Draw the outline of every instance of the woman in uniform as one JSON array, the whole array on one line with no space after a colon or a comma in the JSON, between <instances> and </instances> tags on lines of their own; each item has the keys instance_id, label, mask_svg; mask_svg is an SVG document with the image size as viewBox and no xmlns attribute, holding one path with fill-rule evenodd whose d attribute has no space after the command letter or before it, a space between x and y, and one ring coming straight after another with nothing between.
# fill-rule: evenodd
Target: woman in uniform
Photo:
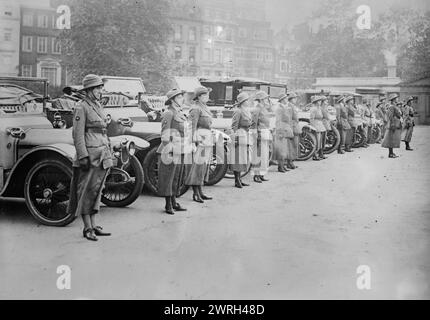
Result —
<instances>
[{"instance_id":1,"label":"woman in uniform","mask_svg":"<svg viewBox=\"0 0 430 320\"><path fill-rule=\"evenodd\" d=\"M322 147L320 151L320 157L321 159L325 159L328 157L324 156L324 151L327 139L327 133L332 130L328 111L328 106L329 104L328 99L326 96L322 96L321 106L321 110L323 115L323 124L326 130L327 131L322 133Z\"/></svg>"},{"instance_id":2,"label":"woman in uniform","mask_svg":"<svg viewBox=\"0 0 430 320\"><path fill-rule=\"evenodd\" d=\"M230 169L234 172L235 180L235 187L240 188L244 186L249 186L249 184L244 183L241 179L241 172L248 171L249 159L249 146L253 144L250 138L249 130L252 124L252 116L250 110L251 106L250 97L246 92L242 92L237 97L236 108L233 114L231 130L232 128L232 143L230 151Z\"/></svg>"},{"instance_id":3,"label":"woman in uniform","mask_svg":"<svg viewBox=\"0 0 430 320\"><path fill-rule=\"evenodd\" d=\"M343 96L339 98L337 102L338 104L336 108L337 114L337 125L340 135L340 143L338 149L338 154L344 154L346 150L348 153L350 149L350 145L347 144L347 137L348 131L352 129L351 128L348 122L348 115L347 110L343 102L344 102L345 98L344 96Z\"/></svg>"},{"instance_id":4,"label":"woman in uniform","mask_svg":"<svg viewBox=\"0 0 430 320\"><path fill-rule=\"evenodd\" d=\"M76 150L76 156L73 163L73 175L71 185L71 193L68 211L72 214L81 215L84 223L83 235L87 240L94 241L98 240L97 236L110 236L110 233L104 232L102 227L96 225L95 216L99 211L102 190L109 170L113 165L109 139L107 135L107 120L100 102L102 95L103 81L99 76L91 74L84 77L82 90L85 96L76 106L74 114L73 125L73 139Z\"/></svg>"},{"instance_id":5,"label":"woman in uniform","mask_svg":"<svg viewBox=\"0 0 430 320\"><path fill-rule=\"evenodd\" d=\"M291 160L287 162L287 168L294 170L299 167L294 164L295 160L299 158L300 152L300 137L302 133L299 123L299 110L297 106L297 99L298 97L296 93L292 92L288 94L288 108L291 108L292 112L292 127L294 136L293 140L293 144Z\"/></svg>"},{"instance_id":6,"label":"woman in uniform","mask_svg":"<svg viewBox=\"0 0 430 320\"><path fill-rule=\"evenodd\" d=\"M412 137L415 124L414 119L414 110L412 106L412 102L414 101L414 97L410 97L406 100L406 104L403 111L404 122L402 134L402 141L404 141L406 146L406 150L409 151L413 151L413 150L410 146L410 144Z\"/></svg>"},{"instance_id":7,"label":"woman in uniform","mask_svg":"<svg viewBox=\"0 0 430 320\"><path fill-rule=\"evenodd\" d=\"M359 122L357 121L358 111L354 105L355 100L353 96L347 96L349 97L345 98L346 109L348 113L348 122L351 128L352 129L348 130L346 142L346 151L349 152L354 152L350 149L354 143L354 139L355 133L357 129L359 126Z\"/></svg>"},{"instance_id":8,"label":"woman in uniform","mask_svg":"<svg viewBox=\"0 0 430 320\"><path fill-rule=\"evenodd\" d=\"M320 96L313 96L311 99L312 106L310 110L310 124L316 129L317 135L316 133L317 139L317 149L313 157L313 160L318 161L322 160L321 154L323 153L323 135L326 131L326 127L325 127L323 122L324 116L321 107L321 102L324 98Z\"/></svg>"},{"instance_id":9,"label":"woman in uniform","mask_svg":"<svg viewBox=\"0 0 430 320\"><path fill-rule=\"evenodd\" d=\"M172 89L167 94L167 100L164 104L168 106L162 116L161 143L156 153L160 154L158 179L159 183L159 195L165 198L165 212L170 215L174 215L174 211L187 211L180 204L176 202L176 198L179 188L183 183L183 179L185 164L185 160L189 158L192 150L191 141L191 129L185 115L181 110L184 100L184 91L177 89Z\"/></svg>"},{"instance_id":10,"label":"woman in uniform","mask_svg":"<svg viewBox=\"0 0 430 320\"><path fill-rule=\"evenodd\" d=\"M199 87L194 90L194 99L195 103L190 110L189 115L189 121L191 121L192 129L192 140L195 147L195 152L193 152L193 162L185 184L193 187L193 201L200 203L202 203L206 200L211 200L212 198L204 194L203 195L202 186L208 181L209 173L209 165L211 160L213 149L213 145L211 128L212 124L212 114L206 104L209 99L209 94L212 90L205 87Z\"/></svg>"},{"instance_id":11,"label":"woman in uniform","mask_svg":"<svg viewBox=\"0 0 430 320\"><path fill-rule=\"evenodd\" d=\"M295 147L293 139L294 139L293 124L293 109L288 106L288 94L283 94L278 98L279 104L275 112L276 120L275 135L274 148L274 152L273 159L277 161L278 165L278 172L284 173L288 171L285 165L285 161L289 162L294 158L295 154L294 149Z\"/></svg>"},{"instance_id":12,"label":"woman in uniform","mask_svg":"<svg viewBox=\"0 0 430 320\"><path fill-rule=\"evenodd\" d=\"M398 100L398 94L391 94L389 98L390 105L387 114L387 131L381 146L389 149L389 153L388 158L396 158L398 157L393 151L394 148L400 148L400 144L402 127L402 114L401 109L397 106Z\"/></svg>"},{"instance_id":13,"label":"woman in uniform","mask_svg":"<svg viewBox=\"0 0 430 320\"><path fill-rule=\"evenodd\" d=\"M270 158L269 160L270 142L272 138L270 130L270 120L268 110L270 107L269 95L263 91L258 91L255 96L255 100L258 104L251 110L252 118L252 124L251 129L254 134L254 147L252 150L252 157L251 164L252 162L251 172L255 183L261 183L268 180L263 176L268 173Z\"/></svg>"}]
</instances>

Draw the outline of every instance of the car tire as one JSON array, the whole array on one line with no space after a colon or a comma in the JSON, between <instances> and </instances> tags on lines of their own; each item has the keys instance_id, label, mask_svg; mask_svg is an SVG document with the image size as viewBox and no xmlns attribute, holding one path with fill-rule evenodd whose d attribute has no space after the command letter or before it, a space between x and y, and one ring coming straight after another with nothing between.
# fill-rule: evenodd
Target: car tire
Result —
<instances>
[{"instance_id":1,"label":"car tire","mask_svg":"<svg viewBox=\"0 0 430 320\"><path fill-rule=\"evenodd\" d=\"M125 171L129 173L131 177L135 179L132 190L127 194L125 198L118 198L118 195L107 191L107 186L103 191L101 200L103 204L109 207L126 207L130 205L135 202L140 195L141 195L144 183L144 175L142 167L137 157L135 156L131 156L129 162L126 167ZM109 175L106 180L109 184Z\"/></svg>"},{"instance_id":2,"label":"car tire","mask_svg":"<svg viewBox=\"0 0 430 320\"><path fill-rule=\"evenodd\" d=\"M329 145L328 147L326 142L326 146L324 149L324 154L330 154L337 150L339 146L341 137L340 138L340 134L337 128L333 126L332 125L332 130L328 131L327 133L327 137L326 141L332 141Z\"/></svg>"},{"instance_id":3,"label":"car tire","mask_svg":"<svg viewBox=\"0 0 430 320\"><path fill-rule=\"evenodd\" d=\"M24 193L26 204L30 212L37 221L44 225L59 227L66 226L75 220L76 215L67 213L68 204L70 197L70 188L72 176L72 168L71 164L64 161L52 159L46 159L39 162L31 168L26 177L24 187Z\"/></svg>"},{"instance_id":4,"label":"car tire","mask_svg":"<svg viewBox=\"0 0 430 320\"><path fill-rule=\"evenodd\" d=\"M317 140L315 134L311 131L305 128L304 128L302 133L300 137L300 143L299 141L300 149L300 154L298 158L297 157L297 161L306 161L310 159L314 154L316 152L317 146Z\"/></svg>"},{"instance_id":5,"label":"car tire","mask_svg":"<svg viewBox=\"0 0 430 320\"><path fill-rule=\"evenodd\" d=\"M223 163L217 164L215 163L221 162L220 155L217 155L216 150L216 148L214 148L213 153L213 160L211 163L209 170L210 170L209 177L209 181L205 183L205 185L210 186L216 185L218 183L224 178L228 169L228 164L227 151L228 150L224 149L224 158L222 162Z\"/></svg>"}]
</instances>

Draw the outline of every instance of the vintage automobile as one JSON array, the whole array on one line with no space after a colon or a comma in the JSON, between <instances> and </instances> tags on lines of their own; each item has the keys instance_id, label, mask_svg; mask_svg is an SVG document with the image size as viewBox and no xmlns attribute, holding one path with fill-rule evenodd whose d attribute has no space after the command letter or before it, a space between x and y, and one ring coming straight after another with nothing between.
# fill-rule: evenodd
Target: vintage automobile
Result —
<instances>
[{"instance_id":1,"label":"vintage automobile","mask_svg":"<svg viewBox=\"0 0 430 320\"><path fill-rule=\"evenodd\" d=\"M109 136L124 135L124 134L141 138L149 142L151 146L147 149L136 151L136 156L139 160L144 170L145 182L146 188L154 194L158 194L158 161L156 150L161 142L161 126L160 119L166 97L162 96L158 97L145 94L145 88L140 78L113 77L103 76L105 86L103 96L103 102L106 114L116 121L112 122ZM209 179L206 185L214 185L221 181L227 170L227 164L225 150L229 137L218 130L213 130L215 141L224 143L222 148L214 147L214 151L213 160L210 166ZM66 127L70 127L72 120L70 117L70 111L48 108L48 114L51 114L52 119L64 116L67 120ZM77 101L82 98L79 94L79 86L66 87L63 92ZM180 189L179 196L185 193L188 188L184 185ZM133 126L120 127L125 123L133 124ZM128 81L133 90L129 90L127 86ZM134 96L137 98L133 100L126 98Z\"/></svg>"},{"instance_id":2,"label":"vintage automobile","mask_svg":"<svg viewBox=\"0 0 430 320\"><path fill-rule=\"evenodd\" d=\"M44 95L36 94L29 90L12 83L15 78L1 78L0 87L0 199L5 200L13 198L24 199L30 212L40 223L51 226L64 226L70 223L75 219L74 215L69 215L66 210L68 204L72 171L72 161L75 155L71 129L55 129L43 112L43 108L47 103ZM135 137L119 136L111 139L112 150L115 157L115 166L110 170L102 196L102 202L109 206L120 207L127 206L134 202L140 194L144 183L143 170L134 153L149 146L148 142ZM27 81L31 83L36 81L43 82L48 80L31 78L24 80L18 77L18 81Z\"/></svg>"}]
</instances>

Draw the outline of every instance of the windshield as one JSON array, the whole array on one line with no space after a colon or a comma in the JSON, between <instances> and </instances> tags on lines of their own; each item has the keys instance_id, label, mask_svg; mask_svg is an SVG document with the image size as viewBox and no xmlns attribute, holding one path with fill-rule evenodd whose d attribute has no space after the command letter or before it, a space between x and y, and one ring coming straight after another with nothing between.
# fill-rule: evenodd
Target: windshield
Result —
<instances>
[{"instance_id":1,"label":"windshield","mask_svg":"<svg viewBox=\"0 0 430 320\"><path fill-rule=\"evenodd\" d=\"M140 92L144 93L146 91L144 85L140 79L124 79L108 78L104 78L104 87L105 91L109 92L118 93L125 93L129 94L135 98Z\"/></svg>"}]
</instances>

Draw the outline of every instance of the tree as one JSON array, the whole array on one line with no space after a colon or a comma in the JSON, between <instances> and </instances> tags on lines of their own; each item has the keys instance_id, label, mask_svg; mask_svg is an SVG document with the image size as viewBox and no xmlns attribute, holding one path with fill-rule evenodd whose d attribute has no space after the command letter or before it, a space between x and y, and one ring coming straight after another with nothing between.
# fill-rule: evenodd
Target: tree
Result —
<instances>
[{"instance_id":1,"label":"tree","mask_svg":"<svg viewBox=\"0 0 430 320\"><path fill-rule=\"evenodd\" d=\"M62 2L70 6L72 16L71 29L63 31L60 37L66 54L66 63L71 74L74 82L79 83L84 76L89 73L117 76L130 76L141 77L149 91L156 92L165 92L170 86L169 72L171 65L167 55L166 48L167 38L171 27L167 15L169 11L167 0L67 0Z\"/></svg>"}]
</instances>

